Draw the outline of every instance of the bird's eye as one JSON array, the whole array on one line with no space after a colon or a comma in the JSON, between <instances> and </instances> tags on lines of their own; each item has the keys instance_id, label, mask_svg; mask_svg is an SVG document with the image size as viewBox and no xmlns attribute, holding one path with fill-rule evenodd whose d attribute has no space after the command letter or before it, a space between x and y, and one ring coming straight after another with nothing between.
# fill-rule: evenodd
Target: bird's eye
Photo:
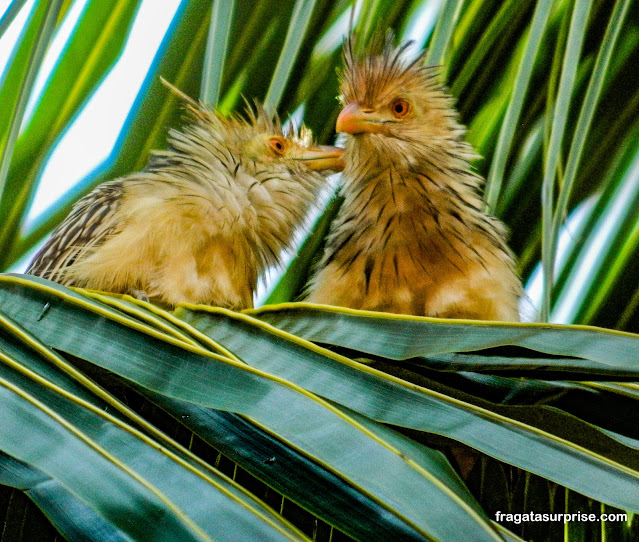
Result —
<instances>
[{"instance_id":1,"label":"bird's eye","mask_svg":"<svg viewBox=\"0 0 639 542\"><path fill-rule=\"evenodd\" d=\"M276 153L281 155L285 153L286 147L286 143L283 137L271 137L268 142L271 149L275 151Z\"/></svg>"},{"instance_id":2,"label":"bird's eye","mask_svg":"<svg viewBox=\"0 0 639 542\"><path fill-rule=\"evenodd\" d=\"M395 117L400 118L404 117L408 113L409 109L409 103L404 100L399 99L392 102L391 109Z\"/></svg>"}]
</instances>

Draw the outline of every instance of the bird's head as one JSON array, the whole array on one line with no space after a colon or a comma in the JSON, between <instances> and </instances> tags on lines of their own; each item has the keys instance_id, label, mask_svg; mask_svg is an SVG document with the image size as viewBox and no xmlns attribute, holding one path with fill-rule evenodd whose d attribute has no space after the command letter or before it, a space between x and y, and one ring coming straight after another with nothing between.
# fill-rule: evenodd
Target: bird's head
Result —
<instances>
[{"instance_id":1,"label":"bird's head","mask_svg":"<svg viewBox=\"0 0 639 542\"><path fill-rule=\"evenodd\" d=\"M288 173L297 176L305 174L316 175L320 173L341 171L344 166L341 148L314 144L311 132L303 126L296 130L291 123L284 129L277 115L269 115L257 101L253 107L247 102L246 116L235 114L224 116L187 96L163 78L163 83L182 100L190 122L181 131L175 130L170 131L170 144L192 166L194 156L200 157L200 162L222 163L223 167L231 171L240 163L250 170L264 170L276 173ZM169 160L165 160L164 153L157 153L155 164L160 166L169 165L180 159L174 152Z\"/></svg>"},{"instance_id":2,"label":"bird's head","mask_svg":"<svg viewBox=\"0 0 639 542\"><path fill-rule=\"evenodd\" d=\"M339 172L344 168L342 148L331 146L318 145L314 143L311 131L303 125L297 129L291 122L284 129L277 115L270 115L266 113L262 106L256 103L255 108L247 108L248 121L244 121L236 117L231 121L238 136L237 140L243 155L258 162L284 168L296 173L302 173L306 171L327 172Z\"/></svg>"},{"instance_id":3,"label":"bird's head","mask_svg":"<svg viewBox=\"0 0 639 542\"><path fill-rule=\"evenodd\" d=\"M398 166L414 167L425 161L432 162L452 145L457 146L463 137L465 130L458 122L452 98L440 81L438 67L423 67L423 52L409 57L411 41L395 48L392 37L389 33L383 41L378 39L363 58L358 58L353 54L352 40L347 40L344 47L344 68L341 74L341 93L340 100L343 106L336 123L336 131L351 135L347 140L347 149L355 147L358 154L374 154L382 164L387 161L399 162Z\"/></svg>"}]
</instances>

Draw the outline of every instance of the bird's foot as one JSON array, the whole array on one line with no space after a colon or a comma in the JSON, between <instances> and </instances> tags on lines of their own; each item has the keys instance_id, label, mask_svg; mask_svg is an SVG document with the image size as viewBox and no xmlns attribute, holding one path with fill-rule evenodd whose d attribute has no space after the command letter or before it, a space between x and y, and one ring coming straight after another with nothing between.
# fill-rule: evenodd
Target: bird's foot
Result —
<instances>
[{"instance_id":1,"label":"bird's foot","mask_svg":"<svg viewBox=\"0 0 639 542\"><path fill-rule=\"evenodd\" d=\"M131 289L129 292L130 295L135 298L142 301L149 303L151 301L150 300L146 292L142 290L136 289Z\"/></svg>"}]
</instances>

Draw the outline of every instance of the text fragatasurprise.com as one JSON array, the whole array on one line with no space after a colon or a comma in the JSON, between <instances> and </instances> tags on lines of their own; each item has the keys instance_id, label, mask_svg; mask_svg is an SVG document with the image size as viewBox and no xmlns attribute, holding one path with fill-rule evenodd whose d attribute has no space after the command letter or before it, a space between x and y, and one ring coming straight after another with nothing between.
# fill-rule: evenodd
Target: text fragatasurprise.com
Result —
<instances>
[{"instance_id":1,"label":"text fragatasurprise.com","mask_svg":"<svg viewBox=\"0 0 639 542\"><path fill-rule=\"evenodd\" d=\"M613 522L627 521L627 513L604 513L599 515L592 513L587 514L582 512L570 513L537 513L533 512L519 513L504 513L497 511L495 515L496 521L502 522L519 524L529 522L560 522L564 523L575 522L604 522L608 521Z\"/></svg>"}]
</instances>

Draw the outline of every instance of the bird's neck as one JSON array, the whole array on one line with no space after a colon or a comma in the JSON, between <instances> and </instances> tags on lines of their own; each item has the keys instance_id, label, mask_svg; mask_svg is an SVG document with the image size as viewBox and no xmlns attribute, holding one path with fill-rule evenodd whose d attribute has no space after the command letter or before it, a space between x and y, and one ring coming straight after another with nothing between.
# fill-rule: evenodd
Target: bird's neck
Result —
<instances>
[{"instance_id":1,"label":"bird's neck","mask_svg":"<svg viewBox=\"0 0 639 542\"><path fill-rule=\"evenodd\" d=\"M461 215L472 223L474 219L481 219L483 202L478 191L483 180L473 172L463 153L468 147L462 147L456 153L454 149L442 149L427 158L396 157L389 154L369 154L352 145L345 157L347 166L343 174L343 191L346 208L351 208L353 212L361 215L363 211L372 218L380 214L410 214L417 219L430 217L436 221L443 215Z\"/></svg>"}]
</instances>

